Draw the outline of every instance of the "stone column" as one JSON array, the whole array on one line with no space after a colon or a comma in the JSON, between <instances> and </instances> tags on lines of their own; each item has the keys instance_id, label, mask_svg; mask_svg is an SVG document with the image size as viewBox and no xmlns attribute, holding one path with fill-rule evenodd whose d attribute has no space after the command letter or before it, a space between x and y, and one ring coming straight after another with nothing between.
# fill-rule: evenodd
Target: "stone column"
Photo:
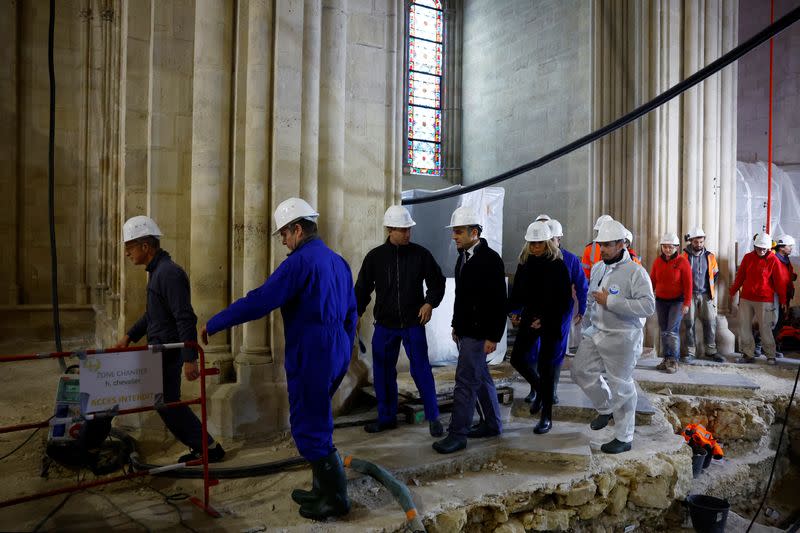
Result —
<instances>
[{"instance_id":1,"label":"stone column","mask_svg":"<svg viewBox=\"0 0 800 533\"><path fill-rule=\"evenodd\" d=\"M300 197L307 201L313 206L318 206L318 181L320 118L320 68L321 46L321 21L322 7L321 0L306 0L304 7L303 25L302 80L301 143L300 176Z\"/></svg>"},{"instance_id":2,"label":"stone column","mask_svg":"<svg viewBox=\"0 0 800 533\"><path fill-rule=\"evenodd\" d=\"M269 142L272 125L271 116L272 79L273 9L272 3L265 0L250 1L248 19L248 38L245 160L243 260L243 287L245 292L262 285L268 274L268 256L270 239L269 180L270 159ZM267 319L247 322L243 327L243 345L236 358L237 370L246 373L249 365L262 365L271 362L267 336Z\"/></svg>"},{"instance_id":3,"label":"stone column","mask_svg":"<svg viewBox=\"0 0 800 533\"><path fill-rule=\"evenodd\" d=\"M195 11L191 191L190 273L193 306L198 317L198 326L205 324L211 316L230 304L228 259L229 247L229 206L231 158L229 137L230 127L232 72L232 46L233 0L196 0ZM208 362L223 367L222 379L232 368L232 359L228 332L221 332L210 338L210 345L205 348Z\"/></svg>"},{"instance_id":4,"label":"stone column","mask_svg":"<svg viewBox=\"0 0 800 533\"><path fill-rule=\"evenodd\" d=\"M344 126L345 122L345 83L347 47L347 29L346 0L323 0L322 7L321 32L322 52L320 60L320 146L319 150L320 162L320 204L318 208L321 214L320 221L321 232L329 246L334 250L338 249L343 228L344 214L344 193L343 189L345 144Z\"/></svg>"},{"instance_id":5,"label":"stone column","mask_svg":"<svg viewBox=\"0 0 800 533\"><path fill-rule=\"evenodd\" d=\"M0 236L11 251L0 262L0 275L2 291L0 295L0 305L15 305L19 303L20 286L18 280L19 232L21 228L19 221L18 193L21 176L21 170L18 165L18 142L20 135L18 91L20 91L19 69L20 39L18 32L20 25L20 8L18 2L5 2L0 9L0 29L2 33L3 45L0 49L0 60L6 66L0 74L0 97L4 107L0 129Z\"/></svg>"}]
</instances>

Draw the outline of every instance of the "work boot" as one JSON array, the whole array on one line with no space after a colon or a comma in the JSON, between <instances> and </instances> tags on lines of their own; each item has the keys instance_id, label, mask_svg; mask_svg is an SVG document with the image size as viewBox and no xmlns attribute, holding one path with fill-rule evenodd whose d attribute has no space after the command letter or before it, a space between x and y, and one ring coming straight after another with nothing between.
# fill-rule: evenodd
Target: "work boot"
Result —
<instances>
[{"instance_id":1,"label":"work boot","mask_svg":"<svg viewBox=\"0 0 800 533\"><path fill-rule=\"evenodd\" d=\"M778 351L775 352L775 357L778 358L783 358L784 356L784 354L782 352Z\"/></svg>"},{"instance_id":2,"label":"work boot","mask_svg":"<svg viewBox=\"0 0 800 533\"><path fill-rule=\"evenodd\" d=\"M321 497L321 492L318 478L314 473L312 467L312 489L308 491L301 489L294 489L291 494L291 498L297 503L301 505L308 504Z\"/></svg>"},{"instance_id":3,"label":"work boot","mask_svg":"<svg viewBox=\"0 0 800 533\"><path fill-rule=\"evenodd\" d=\"M705 357L711 360L719 363L723 363L727 360L722 356L717 353L712 353L710 354L706 354L706 356Z\"/></svg>"},{"instance_id":4,"label":"work boot","mask_svg":"<svg viewBox=\"0 0 800 533\"><path fill-rule=\"evenodd\" d=\"M499 431L491 429L487 423L483 422L476 425L471 428L467 435L468 438L481 438L494 437L499 435L501 433Z\"/></svg>"},{"instance_id":5,"label":"work boot","mask_svg":"<svg viewBox=\"0 0 800 533\"><path fill-rule=\"evenodd\" d=\"M680 358L680 363L687 364L691 364L694 360L694 356L690 355L686 354L688 355L682 356Z\"/></svg>"},{"instance_id":6,"label":"work boot","mask_svg":"<svg viewBox=\"0 0 800 533\"><path fill-rule=\"evenodd\" d=\"M537 394L535 389L531 388L531 390L528 395L524 398L524 402L526 403L530 403L535 399Z\"/></svg>"},{"instance_id":7,"label":"work boot","mask_svg":"<svg viewBox=\"0 0 800 533\"><path fill-rule=\"evenodd\" d=\"M392 430L397 428L397 424L395 420L395 422L373 422L365 425L364 430L368 433L377 433L382 432L388 430Z\"/></svg>"},{"instance_id":8,"label":"work boot","mask_svg":"<svg viewBox=\"0 0 800 533\"><path fill-rule=\"evenodd\" d=\"M537 415L540 411L542 407L542 402L541 395L537 395L534 400L533 400L529 409L530 414L533 415Z\"/></svg>"},{"instance_id":9,"label":"work boot","mask_svg":"<svg viewBox=\"0 0 800 533\"><path fill-rule=\"evenodd\" d=\"M630 451L632 446L630 442L622 442L614 438L611 442L606 443L601 446L601 451L608 454L616 454L624 452Z\"/></svg>"},{"instance_id":10,"label":"work boot","mask_svg":"<svg viewBox=\"0 0 800 533\"><path fill-rule=\"evenodd\" d=\"M665 372L669 374L673 374L677 372L678 370L678 362L674 359L665 359L666 365L666 367L664 371Z\"/></svg>"},{"instance_id":11,"label":"work boot","mask_svg":"<svg viewBox=\"0 0 800 533\"><path fill-rule=\"evenodd\" d=\"M208 449L208 463L214 463L222 461L225 455L225 451L218 442L215 447ZM198 450L190 449L189 453L183 455L177 460L181 463L196 460L202 459L202 450Z\"/></svg>"},{"instance_id":12,"label":"work boot","mask_svg":"<svg viewBox=\"0 0 800 533\"><path fill-rule=\"evenodd\" d=\"M299 514L305 518L316 520L324 520L330 517L346 515L350 509L350 503L347 493L347 480L341 460L336 450L326 457L312 462L313 476L319 480L320 497L304 504L300 507Z\"/></svg>"},{"instance_id":13,"label":"work boot","mask_svg":"<svg viewBox=\"0 0 800 533\"><path fill-rule=\"evenodd\" d=\"M533 432L536 434L544 434L550 431L552 427L552 405L544 405L542 410L542 414L538 424L534 427Z\"/></svg>"},{"instance_id":14,"label":"work boot","mask_svg":"<svg viewBox=\"0 0 800 533\"><path fill-rule=\"evenodd\" d=\"M438 419L429 421L429 431L431 436L436 438L441 437L444 433L443 427L441 423Z\"/></svg>"},{"instance_id":15,"label":"work boot","mask_svg":"<svg viewBox=\"0 0 800 533\"><path fill-rule=\"evenodd\" d=\"M744 354L743 356L738 358L735 362L738 364L754 364L755 362L755 357Z\"/></svg>"},{"instance_id":16,"label":"work boot","mask_svg":"<svg viewBox=\"0 0 800 533\"><path fill-rule=\"evenodd\" d=\"M662 371L666 370L667 366L667 359L662 359L661 363L658 364L656 368L658 370Z\"/></svg>"},{"instance_id":17,"label":"work boot","mask_svg":"<svg viewBox=\"0 0 800 533\"><path fill-rule=\"evenodd\" d=\"M448 436L441 440L433 443L433 447L439 454L446 454L453 453L457 451L465 449L467 445L467 439L464 437L452 434L448 434Z\"/></svg>"},{"instance_id":18,"label":"work boot","mask_svg":"<svg viewBox=\"0 0 800 533\"><path fill-rule=\"evenodd\" d=\"M768 357L767 360L767 364L772 366L777 365L777 361L776 357Z\"/></svg>"},{"instance_id":19,"label":"work boot","mask_svg":"<svg viewBox=\"0 0 800 533\"><path fill-rule=\"evenodd\" d=\"M595 419L591 421L590 426L591 430L599 430L605 428L608 424L610 420L613 420L613 414L599 414Z\"/></svg>"}]
</instances>

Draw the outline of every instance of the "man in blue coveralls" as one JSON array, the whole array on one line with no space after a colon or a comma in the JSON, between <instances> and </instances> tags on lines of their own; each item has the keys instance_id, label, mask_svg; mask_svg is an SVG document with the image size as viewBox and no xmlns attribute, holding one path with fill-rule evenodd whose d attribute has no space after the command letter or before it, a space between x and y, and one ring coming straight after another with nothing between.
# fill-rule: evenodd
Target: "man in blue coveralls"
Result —
<instances>
[{"instance_id":1,"label":"man in blue coveralls","mask_svg":"<svg viewBox=\"0 0 800 533\"><path fill-rule=\"evenodd\" d=\"M573 293L578 304L578 311L574 319L575 323L580 323L586 311L586 307L588 287L588 280L583 272L580 259L575 255L561 247L561 240L563 236L563 228L559 221L552 219L547 222L553 235L553 240L562 251L563 259L569 273L573 288ZM559 380L561 367L566 354L572 317L574 302L570 304L569 317L561 325L562 341L554 362L553 384L554 397L553 404L558 404L557 388ZM541 410L542 400L533 390L524 400L531 403L530 414L536 414ZM538 353L539 345L537 341L530 353L529 360L532 368L536 368L538 361Z\"/></svg>"},{"instance_id":2,"label":"man in blue coveralls","mask_svg":"<svg viewBox=\"0 0 800 533\"><path fill-rule=\"evenodd\" d=\"M439 305L445 294L445 279L438 264L427 249L410 241L411 227L416 225L407 209L399 204L388 207L384 217L384 225L388 234L386 242L367 253L359 272L355 288L359 317L364 313L374 289L376 296L374 311L375 328L372 340L373 364L373 381L378 402L379 421L367 424L364 428L369 434L397 428L398 393L396 367L401 340L409 359L411 375L422 398L431 436L440 437L443 433L436 396L435 384L429 359L425 325L431 318L433 309ZM427 287L427 292L423 294L423 281Z\"/></svg>"},{"instance_id":3,"label":"man in blue coveralls","mask_svg":"<svg viewBox=\"0 0 800 533\"><path fill-rule=\"evenodd\" d=\"M317 234L316 221L319 215L305 200L291 197L279 204L274 215L277 230L290 253L264 283L211 318L200 333L206 343L208 336L248 321L260 319L280 306L285 328L285 369L287 377L291 432L300 454L312 464L313 482L311 491L294 490L291 497L302 506L299 511L302 517L319 520L348 513L350 508L343 464L332 441L333 425L331 400L347 371L356 333L357 315L351 270L346 261L327 247Z\"/></svg>"}]
</instances>

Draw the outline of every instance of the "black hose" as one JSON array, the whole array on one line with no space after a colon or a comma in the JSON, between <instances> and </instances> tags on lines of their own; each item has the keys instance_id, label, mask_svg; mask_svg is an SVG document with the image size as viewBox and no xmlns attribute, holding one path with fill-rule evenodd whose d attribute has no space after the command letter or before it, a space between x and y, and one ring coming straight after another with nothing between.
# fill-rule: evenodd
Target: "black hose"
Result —
<instances>
[{"instance_id":1,"label":"black hose","mask_svg":"<svg viewBox=\"0 0 800 533\"><path fill-rule=\"evenodd\" d=\"M773 479L774 474L780 452L784 434L788 422L790 411L795 395L800 377L800 364L797 371L792 391L787 405L775 454L772 464L767 484L763 492L763 497L758 508L749 524L746 533L749 533L766 502Z\"/></svg>"},{"instance_id":2,"label":"black hose","mask_svg":"<svg viewBox=\"0 0 800 533\"><path fill-rule=\"evenodd\" d=\"M490 186L535 169L566 155L607 135L655 109L734 62L752 50L800 20L800 7L798 7L768 26L751 38L734 48L711 63L641 106L601 128L553 151L535 160L480 182L457 189L430 195L423 198L411 198L402 200L403 205L421 204L461 195Z\"/></svg>"},{"instance_id":3,"label":"black hose","mask_svg":"<svg viewBox=\"0 0 800 533\"><path fill-rule=\"evenodd\" d=\"M50 0L49 24L48 29L48 52L49 90L49 131L48 154L48 204L51 266L51 301L53 316L53 323L56 351L61 352L62 348L59 312L57 260L55 225L55 171L54 167L55 115L56 86L54 60L55 0ZM59 358L59 362L62 372L66 371L66 364L63 358Z\"/></svg>"}]
</instances>

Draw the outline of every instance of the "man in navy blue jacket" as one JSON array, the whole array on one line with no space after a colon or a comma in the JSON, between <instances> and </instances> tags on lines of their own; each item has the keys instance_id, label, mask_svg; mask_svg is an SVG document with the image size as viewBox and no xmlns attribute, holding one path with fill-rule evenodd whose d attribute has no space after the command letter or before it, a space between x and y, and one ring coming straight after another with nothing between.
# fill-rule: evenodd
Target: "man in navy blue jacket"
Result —
<instances>
[{"instance_id":1,"label":"man in navy blue jacket","mask_svg":"<svg viewBox=\"0 0 800 533\"><path fill-rule=\"evenodd\" d=\"M135 343L146 334L149 344L164 344L197 340L196 317L191 304L189 280L184 270L170 259L170 255L160 247L161 231L153 220L145 216L135 216L124 223L123 232L125 254L134 265L145 265L148 273L146 312L117 343L116 347L127 347L131 342ZM162 352L162 373L164 401L168 403L180 401L181 367L186 378L191 381L196 380L200 374L197 362L197 352L193 349L184 348L180 350L166 350ZM190 452L180 458L180 462L202 458L202 437L201 422L188 406L157 410L167 427L180 441L191 448ZM220 461L226 452L208 436L209 462Z\"/></svg>"},{"instance_id":2,"label":"man in navy blue jacket","mask_svg":"<svg viewBox=\"0 0 800 533\"><path fill-rule=\"evenodd\" d=\"M452 325L452 336L459 349L458 363L456 368L453 409L447 437L432 444L438 453L447 454L466 448L468 437L487 437L500 435L502 427L496 390L486 360L487 355L494 352L505 331L507 293L504 264L501 258L480 235L482 230L479 217L473 209L463 206L455 210L451 218L452 237L459 252L455 270L456 289ZM484 420L479 430L480 434L470 431L477 403L482 412Z\"/></svg>"},{"instance_id":3,"label":"man in navy blue jacket","mask_svg":"<svg viewBox=\"0 0 800 533\"><path fill-rule=\"evenodd\" d=\"M347 482L342 463L332 440L333 426L331 400L347 371L356 334L357 310L351 270L346 261L327 247L317 235L316 221L319 215L307 202L298 198L290 198L279 204L274 215L277 229L273 234L280 234L283 243L291 252L263 284L212 317L201 331L203 342L207 344L207 336L243 323L261 318L280 307L285 327L285 367L288 389L291 431L299 453L312 464L313 482L311 491L294 490L292 494L294 500L301 504L300 515L317 520L349 513L350 504L347 494Z\"/></svg>"}]
</instances>

